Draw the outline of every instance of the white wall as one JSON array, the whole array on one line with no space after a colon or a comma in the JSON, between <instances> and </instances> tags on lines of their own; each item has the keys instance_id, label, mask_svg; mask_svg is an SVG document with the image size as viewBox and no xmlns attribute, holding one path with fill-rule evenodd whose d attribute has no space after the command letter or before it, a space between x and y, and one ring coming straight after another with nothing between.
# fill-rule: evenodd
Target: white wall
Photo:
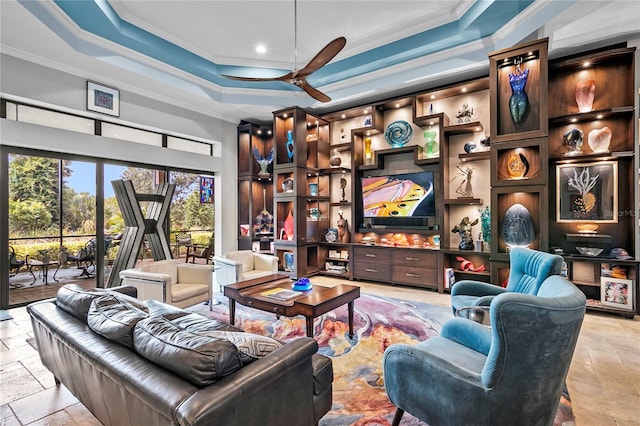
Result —
<instances>
[{"instance_id":1,"label":"white wall","mask_svg":"<svg viewBox=\"0 0 640 426\"><path fill-rule=\"evenodd\" d=\"M127 92L120 91L120 118L90 113L86 110L86 79L3 54L0 58L0 95L46 106L118 123L139 125L166 133L220 142L222 147L221 157L206 156L101 137L6 120L0 120L0 145L23 147L62 153L70 153L108 159L131 161L160 166L167 166L213 173L216 177L216 254L236 249L237 209L237 123L232 123L172 105Z\"/></svg>"}]
</instances>

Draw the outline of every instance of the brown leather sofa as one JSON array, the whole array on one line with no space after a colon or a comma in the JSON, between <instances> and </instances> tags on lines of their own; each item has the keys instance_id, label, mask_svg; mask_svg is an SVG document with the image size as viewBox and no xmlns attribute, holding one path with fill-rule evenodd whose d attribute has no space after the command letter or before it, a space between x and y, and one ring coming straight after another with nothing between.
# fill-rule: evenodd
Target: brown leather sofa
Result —
<instances>
[{"instance_id":1,"label":"brown leather sofa","mask_svg":"<svg viewBox=\"0 0 640 426\"><path fill-rule=\"evenodd\" d=\"M62 383L105 425L285 425L314 425L330 409L333 374L331 359L317 353L318 345L312 338L303 338L284 344L277 342L280 347L245 364L236 359L236 347L228 341L211 337L212 333L229 332L237 337L254 336L229 325L155 301L138 301L134 287L122 287L117 290L87 292L76 286L64 286L58 293L57 298L34 303L28 306L39 354L43 364L53 373L57 384Z\"/></svg>"}]
</instances>

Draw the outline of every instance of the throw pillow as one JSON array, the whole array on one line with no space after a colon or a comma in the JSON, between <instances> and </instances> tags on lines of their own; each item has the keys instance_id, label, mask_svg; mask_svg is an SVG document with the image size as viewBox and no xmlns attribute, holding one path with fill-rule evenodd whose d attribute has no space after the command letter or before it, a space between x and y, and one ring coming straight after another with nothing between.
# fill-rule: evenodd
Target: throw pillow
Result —
<instances>
[{"instance_id":1,"label":"throw pillow","mask_svg":"<svg viewBox=\"0 0 640 426\"><path fill-rule=\"evenodd\" d=\"M104 295L105 294L95 291L87 291L75 284L67 284L60 288L57 293L56 300L56 305L63 310L73 316L86 323L89 309L93 300Z\"/></svg>"},{"instance_id":2,"label":"throw pillow","mask_svg":"<svg viewBox=\"0 0 640 426\"><path fill-rule=\"evenodd\" d=\"M137 323L148 316L148 314L129 303L122 301L114 295L108 294L93 300L89 309L87 318L87 322L90 328L95 332L110 340L114 341L127 347L133 349L133 331Z\"/></svg>"},{"instance_id":3,"label":"throw pillow","mask_svg":"<svg viewBox=\"0 0 640 426\"><path fill-rule=\"evenodd\" d=\"M237 349L231 342L208 336L192 333L179 327L163 317L155 316L139 321L134 330L134 347L137 353L188 381L197 387L205 387L215 382L219 379L234 372L242 366Z\"/></svg>"}]
</instances>

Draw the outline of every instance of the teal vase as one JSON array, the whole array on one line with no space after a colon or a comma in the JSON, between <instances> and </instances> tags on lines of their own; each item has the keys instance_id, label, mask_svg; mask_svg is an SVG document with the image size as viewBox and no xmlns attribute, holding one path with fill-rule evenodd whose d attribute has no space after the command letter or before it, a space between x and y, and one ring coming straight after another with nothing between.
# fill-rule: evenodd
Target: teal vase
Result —
<instances>
[{"instance_id":1,"label":"teal vase","mask_svg":"<svg viewBox=\"0 0 640 426\"><path fill-rule=\"evenodd\" d=\"M528 97L524 89L528 78L529 70L525 68L524 72L515 74L509 74L509 81L511 86L512 92L509 102L509 107L513 122L517 124L522 121L527 111L528 105Z\"/></svg>"}]
</instances>

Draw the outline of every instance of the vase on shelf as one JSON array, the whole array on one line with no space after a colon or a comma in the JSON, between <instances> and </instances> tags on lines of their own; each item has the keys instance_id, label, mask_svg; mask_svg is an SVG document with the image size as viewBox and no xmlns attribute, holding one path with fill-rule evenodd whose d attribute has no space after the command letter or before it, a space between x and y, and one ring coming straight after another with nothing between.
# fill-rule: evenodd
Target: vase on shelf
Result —
<instances>
[{"instance_id":1,"label":"vase on shelf","mask_svg":"<svg viewBox=\"0 0 640 426\"><path fill-rule=\"evenodd\" d=\"M333 167L339 167L342 163L342 158L339 151L337 149L333 149L332 154L330 158L330 165Z\"/></svg>"},{"instance_id":2,"label":"vase on shelf","mask_svg":"<svg viewBox=\"0 0 640 426\"><path fill-rule=\"evenodd\" d=\"M290 177L286 177L282 182L282 189L284 193L290 193L294 192L294 181L295 180Z\"/></svg>"},{"instance_id":3,"label":"vase on shelf","mask_svg":"<svg viewBox=\"0 0 640 426\"><path fill-rule=\"evenodd\" d=\"M579 112L588 112L592 110L593 103L595 95L595 81L592 79L587 79L578 81L575 88L575 99L578 106Z\"/></svg>"},{"instance_id":4,"label":"vase on shelf","mask_svg":"<svg viewBox=\"0 0 640 426\"><path fill-rule=\"evenodd\" d=\"M366 137L364 140L364 152L365 164L368 165L372 164L372 154L371 145L372 141L370 137Z\"/></svg>"},{"instance_id":5,"label":"vase on shelf","mask_svg":"<svg viewBox=\"0 0 640 426\"><path fill-rule=\"evenodd\" d=\"M294 152L295 149L294 142L292 134L292 130L288 130L287 133L287 140L286 145L288 161L289 163L293 162Z\"/></svg>"},{"instance_id":6,"label":"vase on shelf","mask_svg":"<svg viewBox=\"0 0 640 426\"><path fill-rule=\"evenodd\" d=\"M512 119L515 124L519 124L523 119L528 107L528 97L524 89L528 78L529 72L528 68L521 72L518 64L517 66L515 74L509 72L509 80L512 92L509 102L509 106Z\"/></svg>"},{"instance_id":7,"label":"vase on shelf","mask_svg":"<svg viewBox=\"0 0 640 426\"><path fill-rule=\"evenodd\" d=\"M579 129L573 128L564 133L563 138L564 143L568 150L568 152L564 155L578 155L582 153L583 141L583 132Z\"/></svg>"},{"instance_id":8,"label":"vase on shelf","mask_svg":"<svg viewBox=\"0 0 640 426\"><path fill-rule=\"evenodd\" d=\"M294 259L294 253L290 252L286 252L283 254L284 262L284 270L287 272L293 272L295 268Z\"/></svg>"},{"instance_id":9,"label":"vase on shelf","mask_svg":"<svg viewBox=\"0 0 640 426\"><path fill-rule=\"evenodd\" d=\"M318 183L310 183L308 184L309 188L309 195L312 196L317 196L318 194Z\"/></svg>"},{"instance_id":10,"label":"vase on shelf","mask_svg":"<svg viewBox=\"0 0 640 426\"><path fill-rule=\"evenodd\" d=\"M588 144L593 152L604 152L608 151L609 147L612 137L612 130L608 127L602 127L604 128L591 130L588 135Z\"/></svg>"},{"instance_id":11,"label":"vase on shelf","mask_svg":"<svg viewBox=\"0 0 640 426\"><path fill-rule=\"evenodd\" d=\"M290 241L293 240L294 236L294 217L292 211L290 210L287 217L284 222L283 226L283 230L285 234L283 239L286 239Z\"/></svg>"},{"instance_id":12,"label":"vase on shelf","mask_svg":"<svg viewBox=\"0 0 640 426\"><path fill-rule=\"evenodd\" d=\"M423 150L427 158L435 157L439 155L439 148L437 142L436 143L437 132L430 128L423 133L423 136L426 141L425 146L424 144Z\"/></svg>"}]
</instances>

